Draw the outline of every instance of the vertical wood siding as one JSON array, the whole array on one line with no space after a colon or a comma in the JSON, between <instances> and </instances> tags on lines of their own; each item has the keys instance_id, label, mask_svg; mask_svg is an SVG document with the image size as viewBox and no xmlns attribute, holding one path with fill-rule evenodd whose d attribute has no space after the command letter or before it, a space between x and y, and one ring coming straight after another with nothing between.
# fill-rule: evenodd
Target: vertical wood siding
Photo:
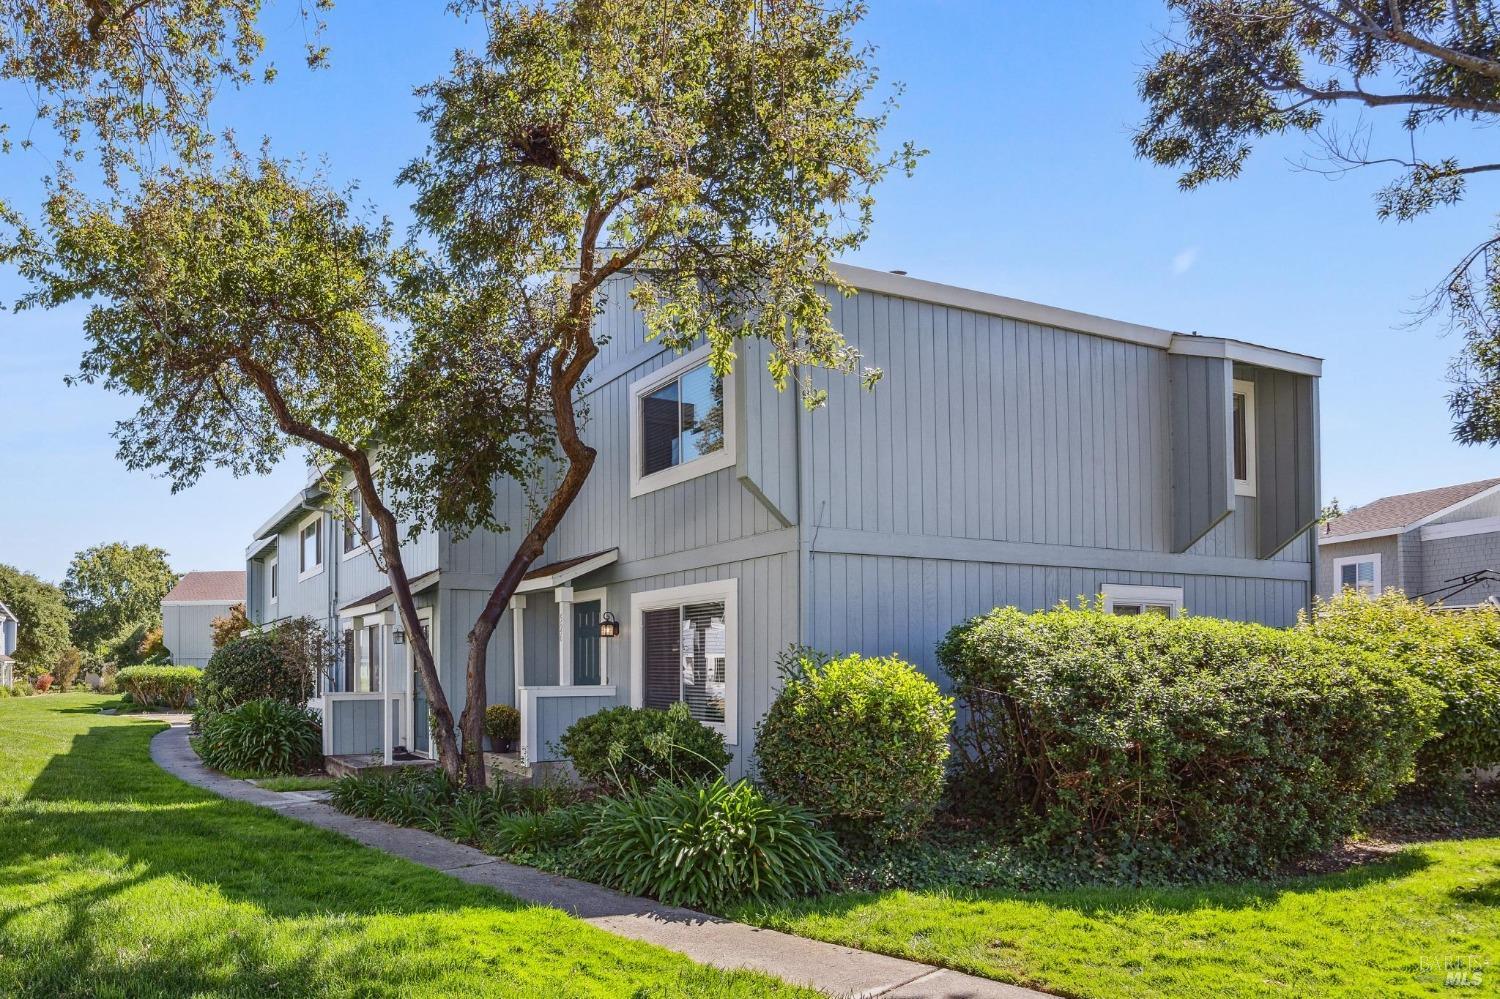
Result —
<instances>
[{"instance_id":1,"label":"vertical wood siding","mask_svg":"<svg viewBox=\"0 0 1500 999\"><path fill-rule=\"evenodd\" d=\"M213 654L211 622L214 618L226 615L232 604L179 604L163 603L161 607L163 622L163 643L169 651L173 664L204 667Z\"/></svg>"},{"instance_id":2,"label":"vertical wood siding","mask_svg":"<svg viewBox=\"0 0 1500 999\"><path fill-rule=\"evenodd\" d=\"M1315 452L1315 404L1313 379L1285 372L1260 369L1256 372L1257 480L1259 543L1257 555L1263 559L1281 550L1315 523L1318 511Z\"/></svg>"},{"instance_id":3,"label":"vertical wood siding","mask_svg":"<svg viewBox=\"0 0 1500 999\"><path fill-rule=\"evenodd\" d=\"M1233 456L1230 449L1232 405L1232 365L1227 359L1181 356L1168 358L1171 375L1171 436L1174 472L1173 517L1173 551L1185 552L1235 511Z\"/></svg>"}]
</instances>

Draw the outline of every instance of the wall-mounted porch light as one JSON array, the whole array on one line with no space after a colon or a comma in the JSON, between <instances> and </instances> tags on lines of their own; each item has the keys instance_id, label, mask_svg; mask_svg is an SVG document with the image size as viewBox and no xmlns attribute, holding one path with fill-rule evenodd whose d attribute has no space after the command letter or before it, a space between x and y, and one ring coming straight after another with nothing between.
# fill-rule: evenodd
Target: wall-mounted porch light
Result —
<instances>
[{"instance_id":1,"label":"wall-mounted porch light","mask_svg":"<svg viewBox=\"0 0 1500 999\"><path fill-rule=\"evenodd\" d=\"M406 644L406 632L401 627L395 627L392 632L392 641L394 645L402 645Z\"/></svg>"},{"instance_id":2,"label":"wall-mounted porch light","mask_svg":"<svg viewBox=\"0 0 1500 999\"><path fill-rule=\"evenodd\" d=\"M612 613L606 611L601 618L599 625L599 634L601 638L612 638L617 637L620 633L620 624Z\"/></svg>"}]
</instances>

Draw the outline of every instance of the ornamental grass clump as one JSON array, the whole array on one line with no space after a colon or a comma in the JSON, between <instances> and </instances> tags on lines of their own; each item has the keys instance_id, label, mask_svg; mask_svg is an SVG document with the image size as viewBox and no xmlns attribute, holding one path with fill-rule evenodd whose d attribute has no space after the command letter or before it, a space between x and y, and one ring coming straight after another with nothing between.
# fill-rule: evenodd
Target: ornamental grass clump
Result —
<instances>
[{"instance_id":1,"label":"ornamental grass clump","mask_svg":"<svg viewBox=\"0 0 1500 999\"><path fill-rule=\"evenodd\" d=\"M1067 854L1129 860L1141 864L1206 865L1229 871L1257 871L1328 847L1355 829L1364 811L1412 779L1417 752L1431 734L1441 703L1436 691L1387 658L1308 633L1204 618L1122 617L1064 605L1040 614L1001 608L954 628L939 646L939 659L952 677L965 721L956 732L959 762L954 802L966 810L1015 820L1027 844Z\"/></svg>"},{"instance_id":2,"label":"ornamental grass clump","mask_svg":"<svg viewBox=\"0 0 1500 999\"><path fill-rule=\"evenodd\" d=\"M745 780L730 784L720 777L709 783L666 784L601 801L591 816L581 843L583 872L594 881L631 893L649 895L669 904L718 910L733 902L781 900L828 889L836 882L841 856L836 841L805 809L767 797Z\"/></svg>"},{"instance_id":3,"label":"ornamental grass clump","mask_svg":"<svg viewBox=\"0 0 1500 999\"><path fill-rule=\"evenodd\" d=\"M204 723L197 745L199 754L208 765L221 771L271 776L297 773L318 765L323 757L320 718L312 711L269 698L250 701L214 716Z\"/></svg>"},{"instance_id":4,"label":"ornamental grass clump","mask_svg":"<svg viewBox=\"0 0 1500 999\"><path fill-rule=\"evenodd\" d=\"M1349 590L1329 601L1317 600L1311 615L1302 615L1298 627L1319 637L1386 656L1438 691L1443 701L1433 735L1417 753L1418 780L1426 787L1458 786L1465 771L1482 770L1500 765L1500 608L1485 606L1459 611L1438 610L1393 590L1373 599Z\"/></svg>"},{"instance_id":5,"label":"ornamental grass clump","mask_svg":"<svg viewBox=\"0 0 1500 999\"><path fill-rule=\"evenodd\" d=\"M783 688L756 731L760 778L774 794L824 817L841 838L854 842L899 840L914 837L930 820L942 797L954 703L915 667L895 657L865 658L854 654L830 659L804 649L794 649L782 658Z\"/></svg>"}]
</instances>

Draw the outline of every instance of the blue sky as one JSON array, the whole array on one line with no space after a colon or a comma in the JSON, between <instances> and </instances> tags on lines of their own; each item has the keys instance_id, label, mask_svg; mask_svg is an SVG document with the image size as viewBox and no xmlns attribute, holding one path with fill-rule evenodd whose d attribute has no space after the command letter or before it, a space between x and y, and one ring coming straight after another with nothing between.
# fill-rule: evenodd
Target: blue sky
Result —
<instances>
[{"instance_id":1,"label":"blue sky","mask_svg":"<svg viewBox=\"0 0 1500 999\"><path fill-rule=\"evenodd\" d=\"M1375 219L1371 195L1381 181L1374 173L1333 181L1291 167L1304 147L1290 140L1264 144L1238 181L1191 193L1178 192L1172 172L1133 159L1129 138L1141 112L1134 81L1169 22L1159 0L1093 4L1022 4L975 0L878 0L865 28L886 78L907 85L890 137L914 140L931 150L914 179L893 179L882 192L874 236L851 262L1137 322L1256 341L1327 358L1322 388L1323 491L1349 504L1393 493L1500 474L1498 455L1452 442L1444 399L1446 365L1458 344L1435 328L1408 329L1405 320L1420 296L1490 225L1483 180L1464 204L1402 227ZM174 497L164 481L125 470L114 460L110 429L132 406L95 388L63 386L81 351L80 311L0 313L0 448L6 471L0 493L0 560L59 580L74 550L115 538L164 546L178 570L240 567L248 536L303 480L294 464L265 479L235 480L219 474ZM441 13L442 4L382 1L340 4L330 17L331 68L311 75L299 63L303 34L293 3L274 4L263 25L282 73L276 84L230 95L218 109L244 140L269 134L278 153L327 157L334 177L359 182L363 193L403 224L408 197L391 179L425 140L411 88L441 73L467 29ZM22 153L0 161L5 193L24 197L46 165L40 155ZM1479 147L1479 137L1461 133L1431 138L1459 152ZM0 273L0 298L12 302L21 288L12 275ZM12 116L18 92L0 88L0 105Z\"/></svg>"}]
</instances>

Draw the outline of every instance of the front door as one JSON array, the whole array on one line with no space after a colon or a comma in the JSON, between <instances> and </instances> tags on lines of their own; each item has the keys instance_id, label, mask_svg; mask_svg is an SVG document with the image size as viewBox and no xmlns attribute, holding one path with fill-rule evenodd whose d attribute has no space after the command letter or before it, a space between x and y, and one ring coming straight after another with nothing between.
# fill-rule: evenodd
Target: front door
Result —
<instances>
[{"instance_id":1,"label":"front door","mask_svg":"<svg viewBox=\"0 0 1500 999\"><path fill-rule=\"evenodd\" d=\"M418 755L431 756L431 745L429 715L429 702L417 666L417 658L413 650L409 655L412 670L411 685L412 696L413 742L411 750ZM424 635L431 639L430 616L423 613L419 618ZM433 649L434 661L437 649Z\"/></svg>"},{"instance_id":2,"label":"front door","mask_svg":"<svg viewBox=\"0 0 1500 999\"><path fill-rule=\"evenodd\" d=\"M602 684L599 625L601 614L601 601L596 599L573 604L574 631L573 636L573 685L598 685Z\"/></svg>"}]
</instances>

